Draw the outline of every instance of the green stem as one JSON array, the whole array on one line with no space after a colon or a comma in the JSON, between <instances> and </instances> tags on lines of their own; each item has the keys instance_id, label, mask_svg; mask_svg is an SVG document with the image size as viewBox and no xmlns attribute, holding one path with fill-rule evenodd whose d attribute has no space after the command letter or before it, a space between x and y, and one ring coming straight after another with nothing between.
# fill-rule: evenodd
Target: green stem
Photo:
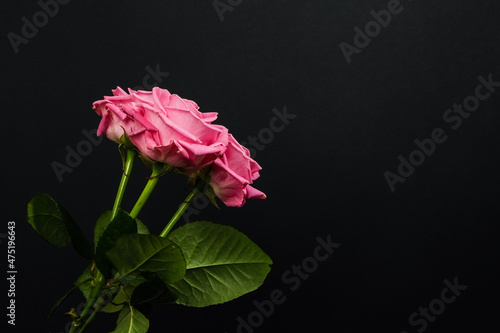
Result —
<instances>
[{"instance_id":1,"label":"green stem","mask_svg":"<svg viewBox=\"0 0 500 333\"><path fill-rule=\"evenodd\" d=\"M126 151L126 159L124 165L122 176L119 186L118 190L113 207L111 220L116 216L117 212L120 207L127 184L131 173L134 160L137 154L136 150L128 149Z\"/></svg>"},{"instance_id":2,"label":"green stem","mask_svg":"<svg viewBox=\"0 0 500 333\"><path fill-rule=\"evenodd\" d=\"M108 302L102 302L99 307L99 308L93 310L93 311L91 314L87 319L84 324L81 328L79 332L79 333L83 333L93 320L97 313L101 311L103 307L107 304L112 300L119 290L119 288L118 288L111 294L113 295L109 296L110 301Z\"/></svg>"},{"instance_id":3,"label":"green stem","mask_svg":"<svg viewBox=\"0 0 500 333\"><path fill-rule=\"evenodd\" d=\"M131 218L136 218L142 209L152 192L159 180L159 176L164 173L170 171L172 167L165 168L165 164L161 163L153 163L153 170L151 175L144 189L136 203L130 213Z\"/></svg>"},{"instance_id":4,"label":"green stem","mask_svg":"<svg viewBox=\"0 0 500 333\"><path fill-rule=\"evenodd\" d=\"M83 333L88 326L93 320L95 316L99 310L94 310L92 313L81 328L79 332L77 333Z\"/></svg>"},{"instance_id":5,"label":"green stem","mask_svg":"<svg viewBox=\"0 0 500 333\"><path fill-rule=\"evenodd\" d=\"M123 173L119 185L112 212L111 220L116 216L122 202L125 190L129 180L135 158L137 155L137 151L130 149L126 149L126 154L123 166ZM98 269L95 279L95 284L92 289L91 294L86 302L84 307L79 318L83 319L95 304L99 297L106 282L104 277ZM85 321L83 326L77 325L79 326L72 325L69 333L73 333L77 332L83 333L84 331L93 320L95 316L102 308L102 306L98 309L94 309L90 315Z\"/></svg>"},{"instance_id":6,"label":"green stem","mask_svg":"<svg viewBox=\"0 0 500 333\"><path fill-rule=\"evenodd\" d=\"M71 326L69 333L74 333L75 331L78 327L76 326L72 323Z\"/></svg>"},{"instance_id":7,"label":"green stem","mask_svg":"<svg viewBox=\"0 0 500 333\"><path fill-rule=\"evenodd\" d=\"M165 238L173 227L189 206L192 203L193 199L199 190L199 185L198 185L191 191L175 213L170 220L159 236Z\"/></svg>"},{"instance_id":8,"label":"green stem","mask_svg":"<svg viewBox=\"0 0 500 333\"><path fill-rule=\"evenodd\" d=\"M105 280L102 274L99 272L98 276L96 277L97 281L96 280L96 285L92 288L90 297L88 299L80 315L80 318L84 318L87 313L89 310L94 304L98 298L99 295L105 283ZM76 331L79 326L75 326L73 323L69 333L77 332Z\"/></svg>"}]
</instances>

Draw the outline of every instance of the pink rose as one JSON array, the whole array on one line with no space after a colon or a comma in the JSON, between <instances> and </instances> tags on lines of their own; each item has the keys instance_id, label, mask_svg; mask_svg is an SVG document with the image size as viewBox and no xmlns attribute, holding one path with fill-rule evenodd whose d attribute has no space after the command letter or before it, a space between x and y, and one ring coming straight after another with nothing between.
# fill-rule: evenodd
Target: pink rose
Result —
<instances>
[{"instance_id":1,"label":"pink rose","mask_svg":"<svg viewBox=\"0 0 500 333\"><path fill-rule=\"evenodd\" d=\"M246 201L246 199L265 199L266 195L262 192L254 188L250 184L259 177L259 171L261 168L250 156L249 150L237 142L230 133L226 151L222 156L216 159L212 168L210 182L215 194L228 206L232 206L241 207Z\"/></svg>"},{"instance_id":2,"label":"pink rose","mask_svg":"<svg viewBox=\"0 0 500 333\"><path fill-rule=\"evenodd\" d=\"M167 90L156 87L151 91L136 91L129 89L129 94L119 87L113 91L113 96L107 96L102 100L94 102L93 107L102 118L98 130L97 135L105 133L110 140L120 143L120 137L126 132L134 146L145 156L154 161L161 162L180 168L184 168L192 172L211 164L214 160L225 152L228 141L228 130L224 126L211 124L217 117L217 113L203 113L199 111L196 103L187 99L183 99Z\"/></svg>"}]
</instances>

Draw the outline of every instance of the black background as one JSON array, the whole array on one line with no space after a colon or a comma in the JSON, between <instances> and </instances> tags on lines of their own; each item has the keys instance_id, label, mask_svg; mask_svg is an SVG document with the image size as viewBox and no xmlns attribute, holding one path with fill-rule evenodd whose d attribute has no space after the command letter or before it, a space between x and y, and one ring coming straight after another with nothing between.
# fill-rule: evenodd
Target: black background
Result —
<instances>
[{"instance_id":1,"label":"black background","mask_svg":"<svg viewBox=\"0 0 500 333\"><path fill-rule=\"evenodd\" d=\"M16 52L6 36L11 32L21 36L24 16L33 23L33 15L42 9L36 1L19 1L3 4L1 26L2 40L2 145L3 234L8 221L16 221L16 332L63 332L66 321L62 313L82 301L76 294L56 312L52 327L46 326L45 317L51 305L74 281L86 264L70 247L56 250L39 238L25 220L26 203L37 192L48 192L63 203L90 237L98 212L112 206L120 176L121 161L115 144L105 139L60 182L50 164L65 161L67 144L74 149L85 138L80 131L96 129L100 119L90 106L117 86L125 88L141 85L148 66L169 73L158 86L197 102L203 111L219 111L218 124L226 125L240 142L270 126L274 108L296 115L255 157L263 169L254 186L267 193L267 200L251 201L241 208L204 208L196 218L230 224L246 234L270 255L275 262L265 283L258 290L226 304L206 308L160 307L151 316L150 332L237 332L237 316L245 318L256 309L252 302L266 300L275 288L283 291L286 299L254 332L322 331L333 332L415 332L423 326L410 326L408 317L440 296L445 278L468 286L424 331L428 332L478 332L497 326L499 291L498 162L500 89L494 92L455 130L442 120L445 111L474 93L480 75L500 82L499 5L496 1L401 0L402 9L348 64L338 44L344 42L354 45L355 28L374 20L369 11L386 9L389 1L233 1L233 10L224 12L222 22L211 1L154 1L72 1L59 7L59 12ZM139 217L157 234L185 195L183 177L164 177ZM406 157L417 148L413 140L429 138L434 128L442 128L448 138L392 193L384 177L384 171L397 172L399 155ZM342 245L292 292L281 275L314 253L317 237L328 238ZM143 187L147 169L138 162L123 205L130 208ZM100 316L91 332L110 332L114 327L114 316ZM6 282L1 293L3 313L8 302ZM1 249L6 252L6 239L2 238ZM8 271L4 260L1 271ZM8 320L2 313L2 325Z\"/></svg>"}]
</instances>

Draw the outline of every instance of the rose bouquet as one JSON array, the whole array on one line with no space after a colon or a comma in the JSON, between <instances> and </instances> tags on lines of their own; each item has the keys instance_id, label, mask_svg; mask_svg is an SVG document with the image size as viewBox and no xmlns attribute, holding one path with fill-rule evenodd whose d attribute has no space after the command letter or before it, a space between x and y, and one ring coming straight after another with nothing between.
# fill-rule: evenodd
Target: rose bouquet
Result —
<instances>
[{"instance_id":1,"label":"rose bouquet","mask_svg":"<svg viewBox=\"0 0 500 333\"><path fill-rule=\"evenodd\" d=\"M84 333L98 313L118 313L115 333L130 332L140 333L148 331L149 323L147 316L155 304L166 303L197 307L202 307L227 302L260 287L269 271L272 261L259 247L244 235L231 227L204 221L193 222L174 229L176 223L197 195L206 195L215 206L217 197L227 206L241 207L249 198L265 199L265 194L250 185L259 177L260 166L250 156L248 149L239 144L224 126L213 124L217 117L217 113L202 113L193 101L184 99L163 89L155 88L151 91L125 91L118 87L113 94L93 103L93 107L101 119L97 134L104 134L118 145L123 161L122 176L113 206L96 219L92 243L88 240L66 210L54 198L44 193L34 196L28 204L28 221L40 236L57 248L71 243L78 254L88 259L88 265L76 280L73 288L58 300L51 311L62 303L71 292L79 290L85 299L85 304L79 313L72 307L66 314L72 318L70 333ZM137 218L141 210L161 177L171 172L183 173L191 190L159 235L152 235L145 224ZM120 206L136 159L141 159L152 172L143 191L130 211L126 211Z\"/></svg>"}]
</instances>

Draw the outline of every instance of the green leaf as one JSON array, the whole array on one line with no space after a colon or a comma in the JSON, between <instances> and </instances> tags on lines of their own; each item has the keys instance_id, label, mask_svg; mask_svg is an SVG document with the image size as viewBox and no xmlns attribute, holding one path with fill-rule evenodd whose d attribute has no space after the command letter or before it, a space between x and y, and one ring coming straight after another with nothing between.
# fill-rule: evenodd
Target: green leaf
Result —
<instances>
[{"instance_id":1,"label":"green leaf","mask_svg":"<svg viewBox=\"0 0 500 333\"><path fill-rule=\"evenodd\" d=\"M118 317L117 322L117 326L115 330L110 333L146 333L149 328L149 320L138 310L131 306L127 306L122 309Z\"/></svg>"},{"instance_id":2,"label":"green leaf","mask_svg":"<svg viewBox=\"0 0 500 333\"><path fill-rule=\"evenodd\" d=\"M104 306L100 311L106 313L114 313L119 311L123 309L124 305L124 304L117 303L116 304L115 299L113 299L112 303L109 303Z\"/></svg>"},{"instance_id":3,"label":"green leaf","mask_svg":"<svg viewBox=\"0 0 500 333\"><path fill-rule=\"evenodd\" d=\"M181 247L186 261L186 274L183 279L170 285L179 294L176 303L189 306L202 307L226 302L256 289L262 284L269 271L272 260L259 247L243 234L231 227L204 221L200 221L185 225L171 232L168 238Z\"/></svg>"},{"instance_id":4,"label":"green leaf","mask_svg":"<svg viewBox=\"0 0 500 333\"><path fill-rule=\"evenodd\" d=\"M103 312L108 313L112 313L120 311L125 305L125 304L129 302L130 298L131 297L127 295L127 293L131 293L135 287L131 286L123 286L125 287L121 288L111 302L105 305L101 310Z\"/></svg>"},{"instance_id":5,"label":"green leaf","mask_svg":"<svg viewBox=\"0 0 500 333\"><path fill-rule=\"evenodd\" d=\"M177 245L166 239L153 235L127 234L120 237L116 242L115 246L107 252L107 256L119 272L121 277L142 272L153 272L166 284L172 283L181 279L185 273L185 261L181 251Z\"/></svg>"},{"instance_id":6,"label":"green leaf","mask_svg":"<svg viewBox=\"0 0 500 333\"><path fill-rule=\"evenodd\" d=\"M56 201L47 194L43 193L32 198L28 205L28 221L40 236L51 244L57 247L61 247L67 244L71 241L70 235L67 229L66 222L63 218L63 216Z\"/></svg>"},{"instance_id":7,"label":"green leaf","mask_svg":"<svg viewBox=\"0 0 500 333\"><path fill-rule=\"evenodd\" d=\"M97 249L98 244L100 239L101 238L103 233L106 229L111 221L112 210L107 210L102 213L97 220L94 229L94 249Z\"/></svg>"},{"instance_id":8,"label":"green leaf","mask_svg":"<svg viewBox=\"0 0 500 333\"><path fill-rule=\"evenodd\" d=\"M116 295L111 302L105 305L101 310L102 312L111 313L120 311L123 307L129 306L131 296L136 287L132 285L127 285L123 286L123 284L120 288L120 289Z\"/></svg>"},{"instance_id":9,"label":"green leaf","mask_svg":"<svg viewBox=\"0 0 500 333\"><path fill-rule=\"evenodd\" d=\"M131 299L130 303L134 306L142 305L148 303L173 303L177 298L169 289L167 285L156 275L152 275L154 276L135 288L133 293Z\"/></svg>"},{"instance_id":10,"label":"green leaf","mask_svg":"<svg viewBox=\"0 0 500 333\"><path fill-rule=\"evenodd\" d=\"M137 233L140 234L150 234L149 230L145 224L138 219L136 217L137 227Z\"/></svg>"},{"instance_id":11,"label":"green leaf","mask_svg":"<svg viewBox=\"0 0 500 333\"><path fill-rule=\"evenodd\" d=\"M91 275L90 270L91 270L91 266L89 264L75 282L75 286L77 286L82 293L84 295L85 299L89 299L91 288L91 282L93 278Z\"/></svg>"},{"instance_id":12,"label":"green leaf","mask_svg":"<svg viewBox=\"0 0 500 333\"><path fill-rule=\"evenodd\" d=\"M28 204L27 213L28 221L39 235L49 243L57 247L61 247L71 242L77 253L87 259L92 259L93 255L90 245L84 234L70 216L67 211L50 196L47 194L43 193L34 196Z\"/></svg>"},{"instance_id":13,"label":"green leaf","mask_svg":"<svg viewBox=\"0 0 500 333\"><path fill-rule=\"evenodd\" d=\"M114 246L119 237L125 234L135 234L137 231L137 223L130 215L123 210L119 209L114 219L110 222L102 233L97 245L95 259L97 267L105 277L110 277L111 271L111 265L105 253ZM106 218L101 216L100 220L104 220ZM101 221L100 223L105 223Z\"/></svg>"},{"instance_id":14,"label":"green leaf","mask_svg":"<svg viewBox=\"0 0 500 333\"><path fill-rule=\"evenodd\" d=\"M106 229L111 221L110 221L112 213L111 209L107 211L103 212L98 219L94 228L94 245L96 249L97 247L100 239L103 233ZM142 234L148 234L150 233L148 229L139 219L135 219L135 220L137 224L137 233Z\"/></svg>"}]
</instances>

